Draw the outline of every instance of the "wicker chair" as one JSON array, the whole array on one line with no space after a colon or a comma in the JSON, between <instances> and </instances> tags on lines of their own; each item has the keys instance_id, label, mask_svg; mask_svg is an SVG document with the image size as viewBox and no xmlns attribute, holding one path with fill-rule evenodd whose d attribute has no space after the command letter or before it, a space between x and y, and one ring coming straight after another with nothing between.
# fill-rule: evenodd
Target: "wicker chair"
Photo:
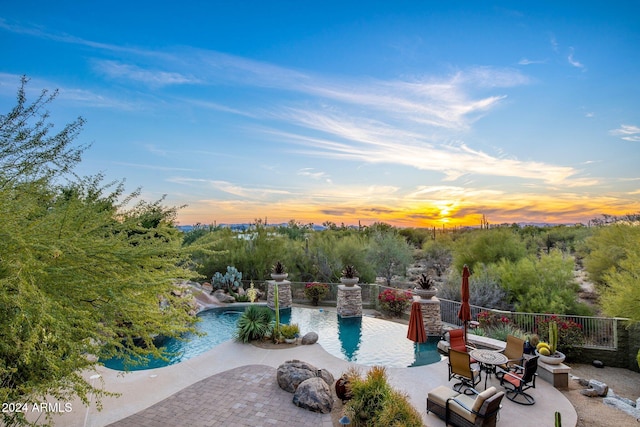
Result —
<instances>
[{"instance_id":1,"label":"wicker chair","mask_svg":"<svg viewBox=\"0 0 640 427\"><path fill-rule=\"evenodd\" d=\"M495 427L504 392L495 390L495 387L490 387L481 393L473 389L474 395L470 396L458 393L444 386L441 386L429 392L427 399L427 412L432 412L440 418L444 420L447 425L466 427L473 427L477 426L490 427Z\"/></svg>"},{"instance_id":2,"label":"wicker chair","mask_svg":"<svg viewBox=\"0 0 640 427\"><path fill-rule=\"evenodd\" d=\"M449 350L449 381L454 378L460 381L453 386L454 390L460 392L462 387L465 386L472 389L481 381L480 371L477 369L472 369L471 364L471 358L468 353L459 351L451 348ZM464 393L468 393L467 389Z\"/></svg>"}]
</instances>

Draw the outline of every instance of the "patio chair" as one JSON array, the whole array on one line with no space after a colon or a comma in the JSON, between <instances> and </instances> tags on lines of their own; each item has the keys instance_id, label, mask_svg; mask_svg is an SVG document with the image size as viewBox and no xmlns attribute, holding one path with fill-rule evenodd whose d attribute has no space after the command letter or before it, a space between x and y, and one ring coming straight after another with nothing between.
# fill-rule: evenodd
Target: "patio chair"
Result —
<instances>
[{"instance_id":1,"label":"patio chair","mask_svg":"<svg viewBox=\"0 0 640 427\"><path fill-rule=\"evenodd\" d=\"M462 394L447 400L446 405L446 417L445 424L459 427L474 427L478 426L487 427L495 427L501 405L501 401L505 393L501 391L497 391L494 387L490 387L481 393L473 389L475 396L469 396Z\"/></svg>"},{"instance_id":2,"label":"patio chair","mask_svg":"<svg viewBox=\"0 0 640 427\"><path fill-rule=\"evenodd\" d=\"M481 380L480 372L479 369L472 369L471 364L471 358L468 353L459 351L451 348L449 350L449 381L454 378L461 381L453 385L453 389L459 392L462 388L464 386L471 388L475 387ZM465 390L464 393L468 394L469 390Z\"/></svg>"},{"instance_id":3,"label":"patio chair","mask_svg":"<svg viewBox=\"0 0 640 427\"><path fill-rule=\"evenodd\" d=\"M507 363L503 365L498 365L502 370L507 371L514 369L516 366L520 366L523 364L524 356L524 340L523 340L512 335L507 335L506 346L503 353L508 359Z\"/></svg>"},{"instance_id":4,"label":"patio chair","mask_svg":"<svg viewBox=\"0 0 640 427\"><path fill-rule=\"evenodd\" d=\"M525 361L524 367L518 367L522 369L522 373L509 371L502 371L501 385L505 387L506 391L506 395L508 399L516 403L524 405L532 405L535 403L535 399L525 391L535 387L535 381L537 376L538 360L538 355Z\"/></svg>"},{"instance_id":5,"label":"patio chair","mask_svg":"<svg viewBox=\"0 0 640 427\"><path fill-rule=\"evenodd\" d=\"M449 331L449 348L454 349L461 352L467 352L471 349L474 349L475 347L466 343L464 336L464 329L453 329ZM478 363L475 359L471 358L471 363Z\"/></svg>"}]
</instances>

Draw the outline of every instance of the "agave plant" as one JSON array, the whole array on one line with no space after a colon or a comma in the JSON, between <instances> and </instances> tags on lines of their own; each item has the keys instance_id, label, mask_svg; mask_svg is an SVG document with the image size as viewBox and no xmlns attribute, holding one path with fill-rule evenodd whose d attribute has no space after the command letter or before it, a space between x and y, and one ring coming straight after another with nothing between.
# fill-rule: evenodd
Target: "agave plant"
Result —
<instances>
[{"instance_id":1,"label":"agave plant","mask_svg":"<svg viewBox=\"0 0 640 427\"><path fill-rule=\"evenodd\" d=\"M272 269L272 273L280 275L281 274L286 274L285 267L280 261L277 261L275 265L273 265Z\"/></svg>"},{"instance_id":2,"label":"agave plant","mask_svg":"<svg viewBox=\"0 0 640 427\"><path fill-rule=\"evenodd\" d=\"M343 270L342 273L343 277L348 278L354 278L358 277L358 272L354 266L352 265L346 265Z\"/></svg>"},{"instance_id":3,"label":"agave plant","mask_svg":"<svg viewBox=\"0 0 640 427\"><path fill-rule=\"evenodd\" d=\"M272 311L268 307L260 306L248 306L238 321L235 339L244 343L247 343L253 340L261 339L271 332L273 319Z\"/></svg>"},{"instance_id":4,"label":"agave plant","mask_svg":"<svg viewBox=\"0 0 640 427\"><path fill-rule=\"evenodd\" d=\"M431 289L434 283L432 279L426 274L422 272L421 276L418 281L417 284L421 289L425 289L426 290Z\"/></svg>"}]
</instances>

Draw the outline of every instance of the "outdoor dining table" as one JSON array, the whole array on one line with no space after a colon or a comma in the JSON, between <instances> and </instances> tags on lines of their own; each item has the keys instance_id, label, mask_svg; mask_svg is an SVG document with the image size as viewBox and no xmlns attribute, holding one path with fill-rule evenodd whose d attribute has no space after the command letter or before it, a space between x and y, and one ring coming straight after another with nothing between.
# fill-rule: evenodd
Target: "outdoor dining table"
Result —
<instances>
[{"instance_id":1,"label":"outdoor dining table","mask_svg":"<svg viewBox=\"0 0 640 427\"><path fill-rule=\"evenodd\" d=\"M495 373L497 365L502 365L508 363L508 358L503 354L499 352L494 350L482 349L476 349L469 351L469 355L474 359L480 364L481 371L485 371L485 391L487 387L487 380L490 375Z\"/></svg>"}]
</instances>

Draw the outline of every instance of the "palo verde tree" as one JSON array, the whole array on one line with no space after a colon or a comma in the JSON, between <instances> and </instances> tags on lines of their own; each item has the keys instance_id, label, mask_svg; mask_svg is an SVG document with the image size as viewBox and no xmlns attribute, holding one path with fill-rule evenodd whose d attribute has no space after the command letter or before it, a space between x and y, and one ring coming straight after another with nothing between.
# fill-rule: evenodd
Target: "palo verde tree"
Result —
<instances>
[{"instance_id":1,"label":"palo verde tree","mask_svg":"<svg viewBox=\"0 0 640 427\"><path fill-rule=\"evenodd\" d=\"M98 363L93 356L110 357L117 353L130 360L137 355L160 354L152 341L156 334L176 336L190 329L191 319L183 302L172 294L175 279L194 275L188 271L180 250L182 237L173 225L176 209L162 206L161 202L137 202L138 192L126 196L121 183L102 185L102 176L80 178L69 175L87 147L73 144L85 121L78 119L54 135L45 108L55 98L45 91L32 103L27 102L25 91L27 79L23 78L18 94L18 105L0 119L0 401L33 404L49 399L66 402L78 397L87 404L90 392L99 401L109 392L90 384L85 379ZM30 424L22 412L2 412L0 424L8 426ZM145 346L134 345L134 340L144 342Z\"/></svg>"},{"instance_id":2,"label":"palo verde tree","mask_svg":"<svg viewBox=\"0 0 640 427\"><path fill-rule=\"evenodd\" d=\"M406 241L404 237L400 236L394 229L389 229L385 231L376 231L371 233L369 250L367 256L368 260L375 268L378 275L384 277L388 286L391 286L391 280L394 275L405 275L407 266L411 263L413 259L412 255L413 249Z\"/></svg>"}]
</instances>

